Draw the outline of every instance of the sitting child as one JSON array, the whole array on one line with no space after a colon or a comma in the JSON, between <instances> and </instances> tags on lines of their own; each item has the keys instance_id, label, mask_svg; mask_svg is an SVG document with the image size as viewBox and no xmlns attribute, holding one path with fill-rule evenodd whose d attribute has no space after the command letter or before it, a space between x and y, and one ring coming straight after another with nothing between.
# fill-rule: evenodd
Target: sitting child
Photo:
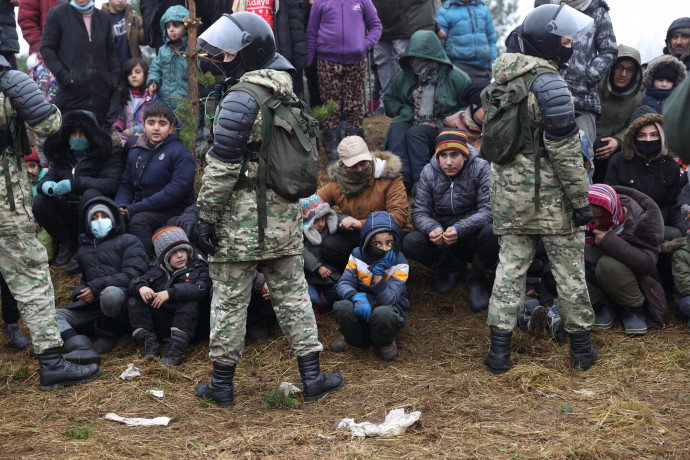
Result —
<instances>
[{"instance_id":1,"label":"sitting child","mask_svg":"<svg viewBox=\"0 0 690 460\"><path fill-rule=\"evenodd\" d=\"M324 202L317 194L301 200L302 208L304 243L303 253L306 279L309 286L309 294L315 314L318 318L319 311L330 307L337 298L335 283L340 279L341 274L337 268L324 262L321 256L321 250L322 236L333 234L338 230L338 218L328 203Z\"/></svg>"},{"instance_id":2,"label":"sitting child","mask_svg":"<svg viewBox=\"0 0 690 460\"><path fill-rule=\"evenodd\" d=\"M678 59L671 55L663 55L650 62L643 75L643 85L645 89L643 93L643 104L653 108L657 113L662 114L663 106L666 99L679 84L687 77L687 71L685 65Z\"/></svg>"},{"instance_id":3,"label":"sitting child","mask_svg":"<svg viewBox=\"0 0 690 460\"><path fill-rule=\"evenodd\" d=\"M195 168L194 158L190 151L182 144L176 134L172 134L174 117L172 111L165 103L153 102L144 109L144 136L140 136L133 148L129 151L126 166L122 176L115 200L127 223L128 232L138 237L149 256L153 253L152 236L156 230L166 225L169 219L179 215L195 201L194 190Z\"/></svg>"},{"instance_id":4,"label":"sitting child","mask_svg":"<svg viewBox=\"0 0 690 460\"><path fill-rule=\"evenodd\" d=\"M137 238L125 232L123 218L113 201L105 197L96 197L86 204L80 220L81 232L80 244L76 257L78 269L83 274L79 285L72 294L72 303L57 311L57 322L64 343L63 348L66 359L79 364L100 362L100 354L110 352L127 327L126 320L127 288L132 280L146 271L148 266L148 259L141 244ZM98 337L93 346L88 337L82 334L92 333Z\"/></svg>"},{"instance_id":5,"label":"sitting child","mask_svg":"<svg viewBox=\"0 0 690 460\"><path fill-rule=\"evenodd\" d=\"M361 231L360 247L354 249L343 274L336 285L338 295L342 300L335 302L333 307L336 321L343 336L335 341L330 348L335 352L342 352L349 346L363 346L367 337L377 347L380 355L385 360L393 360L398 354L396 339L397 332L405 325L410 304L406 292L406 282L408 277L409 267L407 260L400 250L401 244L401 232L390 213L383 211L378 211L369 215Z\"/></svg>"},{"instance_id":6,"label":"sitting child","mask_svg":"<svg viewBox=\"0 0 690 460\"><path fill-rule=\"evenodd\" d=\"M184 231L178 227L167 227L158 231L152 238L157 257L158 266L152 268L143 275L133 280L129 285L130 299L128 304L130 324L133 331L132 335L142 347L142 359L160 356L159 337L169 335L168 345L162 357L162 364L178 366L182 363L184 353L196 330L201 308L209 308L211 282L207 263L202 256L194 251Z\"/></svg>"}]
</instances>

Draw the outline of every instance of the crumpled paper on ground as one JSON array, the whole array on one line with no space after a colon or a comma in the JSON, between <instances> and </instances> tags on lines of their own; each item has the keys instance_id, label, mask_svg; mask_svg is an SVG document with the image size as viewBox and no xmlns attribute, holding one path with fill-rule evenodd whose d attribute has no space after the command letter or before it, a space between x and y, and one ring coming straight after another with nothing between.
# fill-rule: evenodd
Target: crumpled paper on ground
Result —
<instances>
[{"instance_id":1,"label":"crumpled paper on ground","mask_svg":"<svg viewBox=\"0 0 690 460\"><path fill-rule=\"evenodd\" d=\"M154 396L159 398L163 398L164 396L164 391L162 390L158 390L150 389L146 392Z\"/></svg>"},{"instance_id":2,"label":"crumpled paper on ground","mask_svg":"<svg viewBox=\"0 0 690 460\"><path fill-rule=\"evenodd\" d=\"M135 368L134 363L130 363L127 368L120 376L120 378L124 380L128 380L132 379L141 375L140 371L136 366Z\"/></svg>"},{"instance_id":3,"label":"crumpled paper on ground","mask_svg":"<svg viewBox=\"0 0 690 460\"><path fill-rule=\"evenodd\" d=\"M337 428L350 428L354 436L364 437L387 436L392 436L402 434L410 426L418 420L421 415L421 411L415 411L405 415L405 409L399 408L390 411L382 424L377 425L367 422L355 423L353 419L342 419Z\"/></svg>"},{"instance_id":4,"label":"crumpled paper on ground","mask_svg":"<svg viewBox=\"0 0 690 460\"><path fill-rule=\"evenodd\" d=\"M172 418L168 417L157 417L152 419L140 418L128 418L122 417L114 413L106 413L105 418L109 420L126 424L128 426L149 426L158 425L167 426Z\"/></svg>"},{"instance_id":5,"label":"crumpled paper on ground","mask_svg":"<svg viewBox=\"0 0 690 460\"><path fill-rule=\"evenodd\" d=\"M282 390L285 396L289 396L291 394L289 393L296 394L302 391L297 387L291 383L287 382L282 382L279 387L279 390Z\"/></svg>"}]
</instances>

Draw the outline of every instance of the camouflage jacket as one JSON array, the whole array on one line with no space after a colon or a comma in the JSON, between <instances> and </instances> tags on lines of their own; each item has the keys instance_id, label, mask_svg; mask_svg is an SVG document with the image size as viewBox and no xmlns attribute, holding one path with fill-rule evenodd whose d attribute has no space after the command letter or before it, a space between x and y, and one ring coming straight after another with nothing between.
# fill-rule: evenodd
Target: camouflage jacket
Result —
<instances>
[{"instance_id":1,"label":"camouflage jacket","mask_svg":"<svg viewBox=\"0 0 690 460\"><path fill-rule=\"evenodd\" d=\"M0 152L0 237L26 233L34 233L34 220L32 212L32 189L22 158L20 165L13 146L1 145ZM61 124L61 115L59 110L29 129L40 136L47 137L57 132ZM18 116L12 107L10 99L0 92L0 130L7 130ZM12 189L8 194L8 185Z\"/></svg>"},{"instance_id":2,"label":"camouflage jacket","mask_svg":"<svg viewBox=\"0 0 690 460\"><path fill-rule=\"evenodd\" d=\"M267 199L267 214L268 224L265 230L265 237L263 250L259 248L258 233L258 218L257 191L244 189L234 190L240 174L241 163L225 163L207 154L207 162L197 200L200 209L199 218L209 222L218 222L216 228L219 244L215 255L209 258L209 262L242 261L250 261L276 258L289 255L301 255L303 247L302 219L300 202L292 202L283 198L270 189L266 189ZM292 80L287 72L264 69L245 73L239 80L262 85L272 90L275 97L281 100L289 100L292 95ZM248 143L260 141L263 122L260 112L255 121L248 139ZM247 179L256 183L258 179L258 163L250 161L248 165Z\"/></svg>"},{"instance_id":3,"label":"camouflage jacket","mask_svg":"<svg viewBox=\"0 0 690 460\"><path fill-rule=\"evenodd\" d=\"M536 177L534 154L517 154L511 163L503 165L491 164L491 198L494 233L499 234L567 234L576 231L573 219L573 210L588 205L587 194L589 187L589 181L582 163L581 147L578 134L574 135L566 139L555 141L543 137L545 152L540 158L540 176L539 201L537 207L535 191ZM501 84L519 77L540 66L554 68L549 62L535 57L513 53L506 53L498 58L493 67L493 75L497 82ZM528 117L537 123L542 124L540 108L533 92L522 103L527 105Z\"/></svg>"}]
</instances>

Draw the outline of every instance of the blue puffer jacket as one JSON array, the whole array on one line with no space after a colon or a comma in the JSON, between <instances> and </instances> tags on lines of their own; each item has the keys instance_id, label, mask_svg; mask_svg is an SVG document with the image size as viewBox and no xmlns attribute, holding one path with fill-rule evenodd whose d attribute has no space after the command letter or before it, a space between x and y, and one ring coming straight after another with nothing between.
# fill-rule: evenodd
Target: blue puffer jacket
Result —
<instances>
[{"instance_id":1,"label":"blue puffer jacket","mask_svg":"<svg viewBox=\"0 0 690 460\"><path fill-rule=\"evenodd\" d=\"M412 220L414 227L419 231L428 235L433 229L440 226L445 229L453 225L457 228L459 239L474 232L485 224L492 222L492 218L490 198L490 165L486 160L479 158L477 151L469 145L470 154L459 174L452 178L445 174L434 156L423 169L417 186L417 191L413 205Z\"/></svg>"},{"instance_id":2,"label":"blue puffer jacket","mask_svg":"<svg viewBox=\"0 0 690 460\"><path fill-rule=\"evenodd\" d=\"M176 5L169 8L161 17L160 26L163 33L164 44L159 50L151 65L146 83L147 87L155 82L158 87L156 94L159 100L166 103L174 110L182 99L188 99L188 79L187 62L182 53L187 53L188 37L183 37L180 44L173 44L166 32L165 24L169 22L182 22L189 17L189 11L182 6Z\"/></svg>"},{"instance_id":3,"label":"blue puffer jacket","mask_svg":"<svg viewBox=\"0 0 690 460\"><path fill-rule=\"evenodd\" d=\"M401 251L402 233L392 216L387 211L377 211L370 214L364 224L360 234L360 246L354 249L342 276L336 285L337 294L340 298L350 300L358 292L366 294L373 308L380 305L388 305L397 307L401 315L406 319L410 304L407 297L406 284L409 273L409 263ZM396 259L391 267L384 272L383 279L373 285L373 262L365 249L374 235L383 231L394 233L396 240L396 246L391 250L396 252Z\"/></svg>"},{"instance_id":4,"label":"blue puffer jacket","mask_svg":"<svg viewBox=\"0 0 690 460\"><path fill-rule=\"evenodd\" d=\"M444 49L451 61L474 66L481 69L490 69L497 56L496 42L497 38L490 10L483 0L448 0L438 11L438 19L440 28L447 33Z\"/></svg>"},{"instance_id":5,"label":"blue puffer jacket","mask_svg":"<svg viewBox=\"0 0 690 460\"><path fill-rule=\"evenodd\" d=\"M130 150L115 200L118 206L126 206L131 217L138 212L151 211L163 211L172 210L181 213L195 201L194 190L195 168L194 159L191 153L180 141L178 135L172 134L153 149L147 147L145 136L140 136L135 147Z\"/></svg>"}]
</instances>

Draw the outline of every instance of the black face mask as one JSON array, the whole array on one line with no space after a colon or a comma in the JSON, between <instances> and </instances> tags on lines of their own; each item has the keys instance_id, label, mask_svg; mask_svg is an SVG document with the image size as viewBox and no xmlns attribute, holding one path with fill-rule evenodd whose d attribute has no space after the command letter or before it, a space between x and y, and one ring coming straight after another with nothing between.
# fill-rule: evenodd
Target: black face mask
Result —
<instances>
[{"instance_id":1,"label":"black face mask","mask_svg":"<svg viewBox=\"0 0 690 460\"><path fill-rule=\"evenodd\" d=\"M573 47L567 47L561 46L557 58L556 56L556 61L560 68L565 68L568 62L573 54Z\"/></svg>"},{"instance_id":2,"label":"black face mask","mask_svg":"<svg viewBox=\"0 0 690 460\"><path fill-rule=\"evenodd\" d=\"M638 151L648 158L652 158L660 152L661 148L661 140L646 141L636 140L635 139L634 144Z\"/></svg>"},{"instance_id":3,"label":"black face mask","mask_svg":"<svg viewBox=\"0 0 690 460\"><path fill-rule=\"evenodd\" d=\"M369 246L366 251L368 256L369 256L372 261L372 263L375 263L381 260L386 255L388 251L383 250L372 246Z\"/></svg>"}]
</instances>

